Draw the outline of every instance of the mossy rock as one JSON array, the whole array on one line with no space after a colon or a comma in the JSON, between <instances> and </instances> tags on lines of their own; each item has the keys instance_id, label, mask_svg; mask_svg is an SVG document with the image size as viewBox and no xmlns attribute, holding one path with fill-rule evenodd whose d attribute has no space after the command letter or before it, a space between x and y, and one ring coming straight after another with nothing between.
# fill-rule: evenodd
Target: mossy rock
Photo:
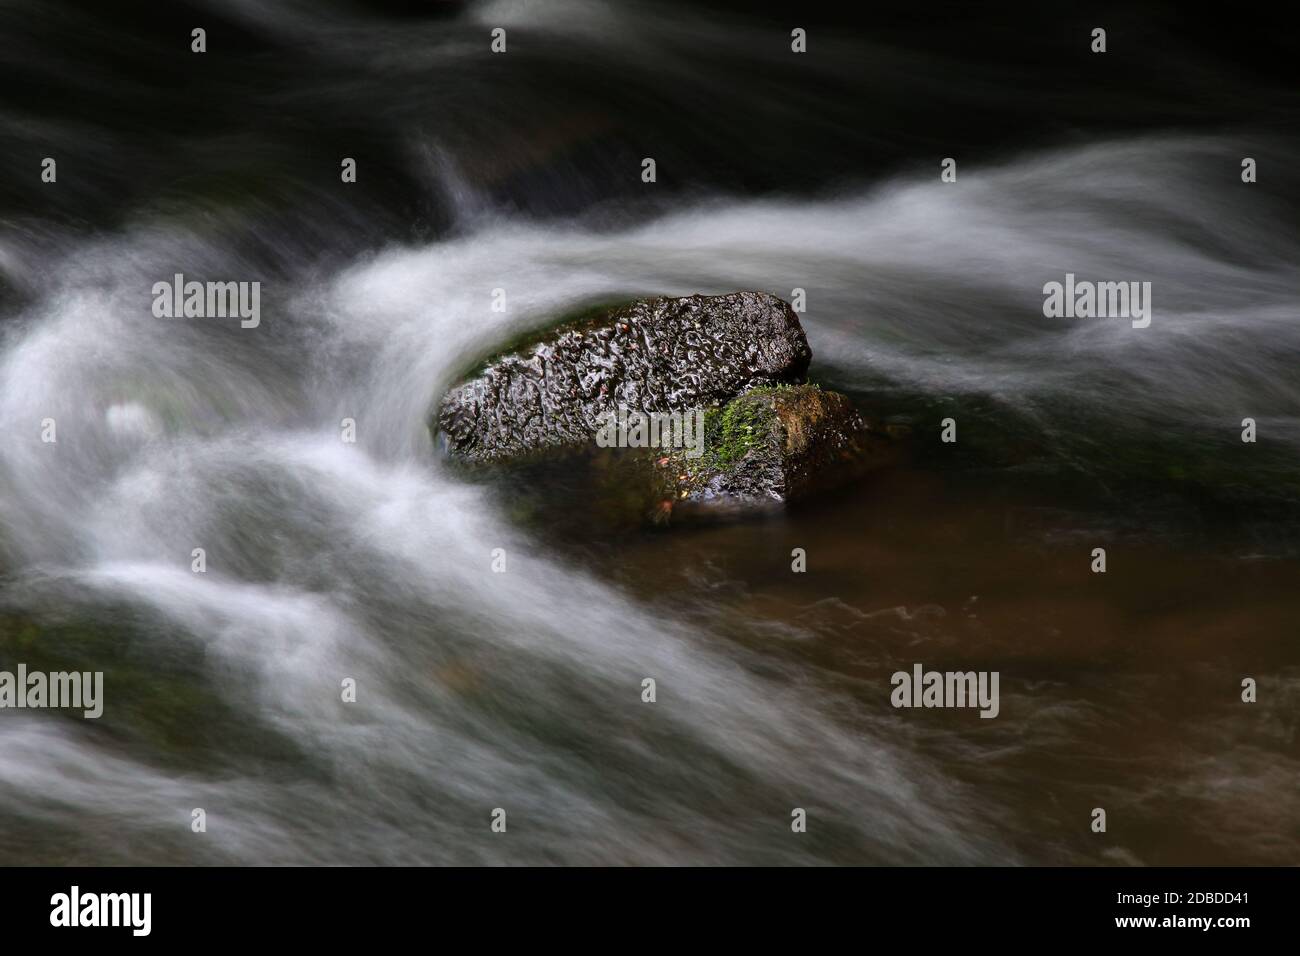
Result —
<instances>
[{"instance_id":1,"label":"mossy rock","mask_svg":"<svg viewBox=\"0 0 1300 956\"><path fill-rule=\"evenodd\" d=\"M755 387L727 404L706 412L703 453L695 459L679 448L658 455L654 460L658 501L656 512L659 520L770 509L835 488L896 461L902 446L894 434L863 416L846 396L811 385Z\"/></svg>"},{"instance_id":2,"label":"mossy rock","mask_svg":"<svg viewBox=\"0 0 1300 956\"><path fill-rule=\"evenodd\" d=\"M592 312L542 334L532 334L481 365L444 397L431 428L440 446L455 459L472 462L508 462L534 455L591 444L604 418L622 407L644 412L684 412L722 403L755 386L802 382L811 358L806 336L790 305L767 293L739 292L726 295L646 299Z\"/></svg>"},{"instance_id":3,"label":"mossy rock","mask_svg":"<svg viewBox=\"0 0 1300 956\"><path fill-rule=\"evenodd\" d=\"M519 522L547 526L560 517L586 534L702 517L752 514L834 488L896 459L899 443L892 432L864 418L846 396L803 383L812 354L797 316L786 302L764 293L742 292L729 295L647 299L586 310L543 332L527 332L481 363L445 396L432 428L446 452L470 474L496 484ZM671 418L678 446L662 440L657 425ZM624 415L653 421L647 441Z\"/></svg>"}]
</instances>

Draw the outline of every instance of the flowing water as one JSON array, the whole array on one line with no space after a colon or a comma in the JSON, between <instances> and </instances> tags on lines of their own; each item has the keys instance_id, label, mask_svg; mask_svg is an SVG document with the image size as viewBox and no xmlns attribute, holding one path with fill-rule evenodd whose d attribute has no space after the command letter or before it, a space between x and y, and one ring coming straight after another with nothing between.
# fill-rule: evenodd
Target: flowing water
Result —
<instances>
[{"instance_id":1,"label":"flowing water","mask_svg":"<svg viewBox=\"0 0 1300 956\"><path fill-rule=\"evenodd\" d=\"M890 37L865 41L836 28L800 79L788 67L788 29L749 12L594 3L451 5L436 18L332 4L232 4L117 25L76 4L58 35L22 3L5 7L4 26L46 56L11 49L4 67L36 82L77 49L81 80L43 93L60 107L38 120L17 101L4 107L6 152L27 163L61 142L59 185L6 186L0 374L0 668L104 670L105 715L0 711L0 863L1295 863L1300 853L1300 655L1295 651L1300 582L1300 253L1295 194L1238 178L1243 147L1268 179L1294 154L1293 95L1263 96L1242 126L1221 121L1246 95L1208 79L1204 123L1171 88L1130 91L1112 128L1085 136L1062 127L1094 128L1095 91L1021 89L1024 63L996 68ZM604 533L558 492L550 514L524 516L507 485L469 480L439 458L426 425L440 394L484 350L590 303L641 295L762 289L787 298L805 288L814 378L912 430L908 464L779 518L706 528ZM912 667L1000 671L1001 714L891 708L889 674ZM180 271L188 278L262 281L262 321L154 318L150 288ZM1042 285L1065 276L1152 282L1152 322L1044 318ZM213 21L208 58L171 89L135 59L193 14ZM984 148L951 185L938 182L935 118L978 99ZM976 74L903 115L896 104L961 69ZM1008 137L1026 103L1066 112ZM484 53L487 29L501 23L512 37L503 63ZM355 196L337 180L340 155L360 157ZM640 183L641 154L657 155L664 183ZM808 810L808 833L791 833L791 808ZM1108 833L1090 832L1092 808L1107 808ZM957 419L958 443L937 440L945 417ZM1240 441L1242 418L1258 420L1259 442ZM1246 676L1259 681L1259 703L1240 701ZM1107 574L1088 570L1097 546L1108 549ZM806 549L808 572L791 573L791 549ZM202 94L208 126L182 110ZM489 829L493 808L507 810L507 833ZM657 702L641 702L642 678L657 680ZM192 809L206 810L207 832L191 832Z\"/></svg>"}]
</instances>

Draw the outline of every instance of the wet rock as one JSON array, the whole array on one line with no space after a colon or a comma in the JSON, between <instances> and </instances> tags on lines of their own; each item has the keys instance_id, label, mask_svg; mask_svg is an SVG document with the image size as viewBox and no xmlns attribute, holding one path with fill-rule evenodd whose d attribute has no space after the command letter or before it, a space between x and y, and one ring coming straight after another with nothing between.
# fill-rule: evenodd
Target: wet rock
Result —
<instances>
[{"instance_id":1,"label":"wet rock","mask_svg":"<svg viewBox=\"0 0 1300 956\"><path fill-rule=\"evenodd\" d=\"M691 457L691 449L579 446L562 455L533 456L483 467L502 506L517 521L545 535L582 541L608 534L627 534L656 525L675 526L706 524L758 516L818 497L899 460L909 445L896 426L881 427L858 412L846 396L810 385L761 387L706 412L703 455Z\"/></svg>"},{"instance_id":2,"label":"wet rock","mask_svg":"<svg viewBox=\"0 0 1300 956\"><path fill-rule=\"evenodd\" d=\"M704 455L692 459L679 449L659 454L654 460L658 502L655 518L661 520L771 509L830 490L897 460L900 446L894 433L864 417L846 396L810 385L755 388L705 415Z\"/></svg>"},{"instance_id":3,"label":"wet rock","mask_svg":"<svg viewBox=\"0 0 1300 956\"><path fill-rule=\"evenodd\" d=\"M790 305L765 293L743 292L726 295L647 299L603 311L592 317L560 326L535 343L495 357L444 397L434 428L442 446L454 457L472 461L502 461L550 449L590 444L603 420L621 406L647 412L680 412L720 404L755 386L802 382L812 355L806 337Z\"/></svg>"}]
</instances>

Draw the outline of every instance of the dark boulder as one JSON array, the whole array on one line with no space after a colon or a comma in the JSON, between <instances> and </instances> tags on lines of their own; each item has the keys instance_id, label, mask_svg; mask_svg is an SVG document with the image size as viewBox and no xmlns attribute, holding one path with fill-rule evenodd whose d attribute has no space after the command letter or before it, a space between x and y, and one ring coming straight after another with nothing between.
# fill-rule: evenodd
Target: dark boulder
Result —
<instances>
[{"instance_id":1,"label":"dark boulder","mask_svg":"<svg viewBox=\"0 0 1300 956\"><path fill-rule=\"evenodd\" d=\"M647 412L682 412L720 404L755 386L802 382L812 355L802 328L790 305L766 293L744 292L725 295L646 299L604 311L593 317L560 325L539 341L489 359L478 372L447 392L434 426L444 448L455 457L473 461L513 460L539 451L591 443L603 419L621 406Z\"/></svg>"}]
</instances>

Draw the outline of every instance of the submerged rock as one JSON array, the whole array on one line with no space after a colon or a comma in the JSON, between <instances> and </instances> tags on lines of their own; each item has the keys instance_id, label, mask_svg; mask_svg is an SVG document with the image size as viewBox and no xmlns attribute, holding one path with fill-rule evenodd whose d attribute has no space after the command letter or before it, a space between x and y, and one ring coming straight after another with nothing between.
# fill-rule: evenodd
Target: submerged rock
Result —
<instances>
[{"instance_id":1,"label":"submerged rock","mask_svg":"<svg viewBox=\"0 0 1300 956\"><path fill-rule=\"evenodd\" d=\"M694 459L678 448L656 456L657 520L772 508L834 488L897 459L898 446L894 433L862 416L846 396L810 385L755 388L705 415L704 454Z\"/></svg>"},{"instance_id":2,"label":"submerged rock","mask_svg":"<svg viewBox=\"0 0 1300 956\"><path fill-rule=\"evenodd\" d=\"M802 382L812 355L792 307L773 295L743 291L729 295L647 299L609 309L587 319L564 324L536 342L490 359L477 373L452 389L443 400L435 426L444 448L455 457L473 461L509 460L547 449L590 444L604 419L621 406L646 412L683 412L722 403L755 386Z\"/></svg>"}]
</instances>

